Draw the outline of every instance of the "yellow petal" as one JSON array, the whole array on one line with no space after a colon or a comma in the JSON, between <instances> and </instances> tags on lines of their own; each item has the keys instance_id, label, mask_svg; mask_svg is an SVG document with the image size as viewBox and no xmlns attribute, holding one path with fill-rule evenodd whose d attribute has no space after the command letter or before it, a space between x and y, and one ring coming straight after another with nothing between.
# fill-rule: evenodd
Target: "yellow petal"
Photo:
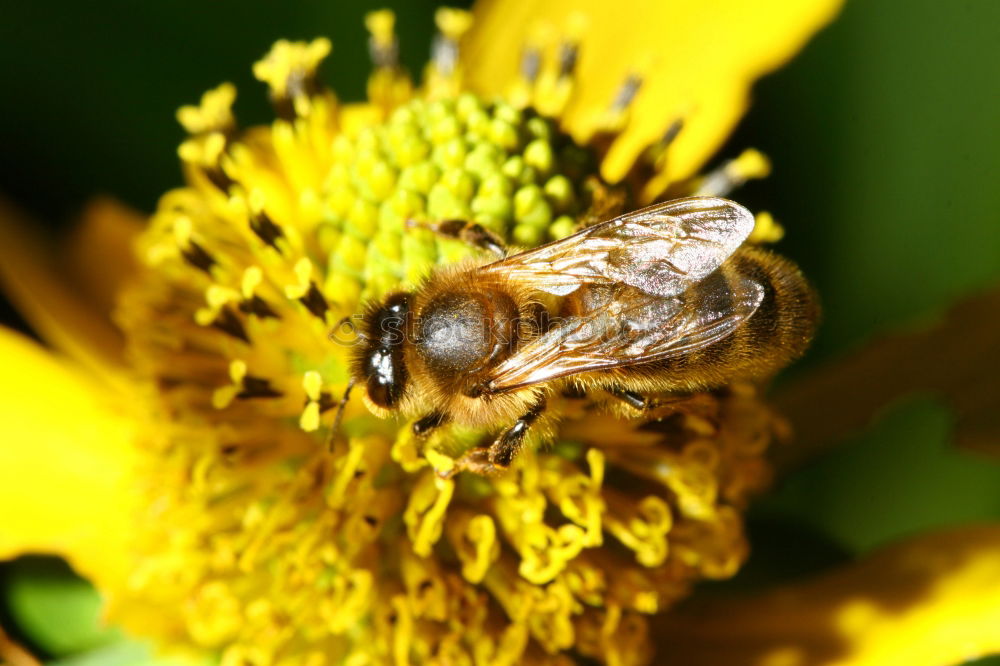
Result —
<instances>
[{"instance_id":1,"label":"yellow petal","mask_svg":"<svg viewBox=\"0 0 1000 666\"><path fill-rule=\"evenodd\" d=\"M4 513L0 525L0 559L24 553L50 553L65 557L80 573L98 582L118 581L123 574L126 530L130 513L127 481L133 462L131 421L111 404L114 398L86 375L19 334L0 328L0 366L5 370L0 387L0 504Z\"/></svg>"},{"instance_id":2,"label":"yellow petal","mask_svg":"<svg viewBox=\"0 0 1000 666\"><path fill-rule=\"evenodd\" d=\"M683 127L670 146L667 162L652 190L693 174L722 142L747 107L749 88L754 80L789 59L819 27L830 21L841 5L841 0L722 0L695 2L624 0L619 2L506 0L481 0L476 7L475 23L462 53L472 88L489 95L503 95L517 79L524 48L541 33L558 37L543 53L555 60L559 42L578 32L580 45L573 94L561 116L564 127L579 141L602 129L603 119L628 78L635 74L643 80L627 112L627 123L602 164L602 174L611 181L621 180L644 149L660 140L675 121L683 121ZM647 197L657 193L648 188Z\"/></svg>"},{"instance_id":3,"label":"yellow petal","mask_svg":"<svg viewBox=\"0 0 1000 666\"><path fill-rule=\"evenodd\" d=\"M1000 524L962 528L918 537L878 552L863 561L810 582L749 599L713 599L678 611L663 618L658 635L664 664L750 666L946 666L1000 652Z\"/></svg>"},{"instance_id":4,"label":"yellow petal","mask_svg":"<svg viewBox=\"0 0 1000 666\"><path fill-rule=\"evenodd\" d=\"M0 199L0 234L4 242L0 244L0 284L17 308L43 338L110 382L123 385L117 367L120 362L123 345L123 336L112 324L107 312L101 312L88 301L85 288L75 283L64 262L60 262L54 249L45 243L30 221L8 201ZM116 270L115 265L126 261L119 252L89 259L85 268L95 272Z\"/></svg>"}]
</instances>

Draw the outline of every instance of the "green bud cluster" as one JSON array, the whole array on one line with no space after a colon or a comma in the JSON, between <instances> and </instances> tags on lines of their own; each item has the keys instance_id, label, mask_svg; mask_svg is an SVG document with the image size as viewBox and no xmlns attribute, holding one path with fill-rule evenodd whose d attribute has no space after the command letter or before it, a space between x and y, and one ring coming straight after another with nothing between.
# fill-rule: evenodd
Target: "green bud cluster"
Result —
<instances>
[{"instance_id":1,"label":"green bud cluster","mask_svg":"<svg viewBox=\"0 0 1000 666\"><path fill-rule=\"evenodd\" d=\"M326 216L319 237L329 257L328 294L348 290L372 298L403 285L412 287L435 265L467 257L473 251L462 242L444 238L412 222L433 222L456 219L471 220L484 226L512 245L528 247L571 234L586 202L582 187L586 176L596 173L596 163L589 151L576 145L549 120L500 102L487 103L468 92L456 98L432 101L416 99L396 109L384 123L364 128L352 136L338 135L332 147L334 163L326 179Z\"/></svg>"}]
</instances>

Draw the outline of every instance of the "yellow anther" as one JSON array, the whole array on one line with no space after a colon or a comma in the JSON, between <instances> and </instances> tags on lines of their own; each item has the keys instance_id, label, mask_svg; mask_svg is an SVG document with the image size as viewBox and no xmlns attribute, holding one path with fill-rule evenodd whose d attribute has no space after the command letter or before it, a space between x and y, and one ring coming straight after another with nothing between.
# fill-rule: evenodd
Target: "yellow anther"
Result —
<instances>
[{"instance_id":1,"label":"yellow anther","mask_svg":"<svg viewBox=\"0 0 1000 666\"><path fill-rule=\"evenodd\" d=\"M296 283L291 285L286 285L284 290L287 297L291 299L299 299L305 296L308 292L312 283L311 278L313 270L313 265L311 260L307 257L303 257L297 261L293 269L296 279Z\"/></svg>"},{"instance_id":2,"label":"yellow anther","mask_svg":"<svg viewBox=\"0 0 1000 666\"><path fill-rule=\"evenodd\" d=\"M695 194L705 196L726 196L735 188L740 186L749 180L763 178L770 174L770 163L764 154L755 149L747 149L740 155L705 175L697 187Z\"/></svg>"},{"instance_id":3,"label":"yellow anther","mask_svg":"<svg viewBox=\"0 0 1000 666\"><path fill-rule=\"evenodd\" d=\"M299 419L299 425L302 430L308 432L312 432L316 430L320 427L321 421L320 407L317 401L309 401L305 407Z\"/></svg>"},{"instance_id":4,"label":"yellow anther","mask_svg":"<svg viewBox=\"0 0 1000 666\"><path fill-rule=\"evenodd\" d=\"M230 378L234 384L241 384L248 372L248 367L246 362L240 359L235 359L230 363L229 370Z\"/></svg>"},{"instance_id":5,"label":"yellow anther","mask_svg":"<svg viewBox=\"0 0 1000 666\"><path fill-rule=\"evenodd\" d=\"M236 89L233 84L226 82L204 93L198 105L186 105L178 109L176 116L178 121L189 134L201 134L215 131L226 132L232 129L235 123L232 111L232 106L236 97Z\"/></svg>"},{"instance_id":6,"label":"yellow anther","mask_svg":"<svg viewBox=\"0 0 1000 666\"><path fill-rule=\"evenodd\" d=\"M280 114L286 118L294 116L304 117L309 114L312 108L311 98L317 93L316 76L319 65L332 49L332 43L327 38L318 38L310 42L292 42L285 40L279 40L265 57L253 65L254 76L268 85L272 101Z\"/></svg>"},{"instance_id":7,"label":"yellow anther","mask_svg":"<svg viewBox=\"0 0 1000 666\"><path fill-rule=\"evenodd\" d=\"M367 13L364 20L366 27L370 33L373 41L378 47L391 47L395 42L394 28L395 20L395 15L393 11L388 9L383 9Z\"/></svg>"},{"instance_id":8,"label":"yellow anther","mask_svg":"<svg viewBox=\"0 0 1000 666\"><path fill-rule=\"evenodd\" d=\"M435 23L439 31L447 38L457 42L471 26L473 18L469 11L454 8L442 7L435 12Z\"/></svg>"},{"instance_id":9,"label":"yellow anther","mask_svg":"<svg viewBox=\"0 0 1000 666\"><path fill-rule=\"evenodd\" d=\"M181 215L174 219L172 229L173 235L179 246L186 247L191 238L193 227L193 222L189 217Z\"/></svg>"},{"instance_id":10,"label":"yellow anther","mask_svg":"<svg viewBox=\"0 0 1000 666\"><path fill-rule=\"evenodd\" d=\"M438 475L446 476L453 471L456 465L455 459L432 448L428 448L424 452L425 457Z\"/></svg>"},{"instance_id":11,"label":"yellow anther","mask_svg":"<svg viewBox=\"0 0 1000 666\"><path fill-rule=\"evenodd\" d=\"M266 200L266 196L262 189L258 188L254 188L250 190L247 198L247 202L251 213L258 214L263 211Z\"/></svg>"},{"instance_id":12,"label":"yellow anther","mask_svg":"<svg viewBox=\"0 0 1000 666\"><path fill-rule=\"evenodd\" d=\"M217 311L229 303L239 299L239 294L232 289L218 285L211 285L206 290L206 301L210 308Z\"/></svg>"},{"instance_id":13,"label":"yellow anther","mask_svg":"<svg viewBox=\"0 0 1000 666\"><path fill-rule=\"evenodd\" d=\"M305 373L303 377L303 387L308 397L312 401L319 401L322 387L322 378L319 372L311 370Z\"/></svg>"},{"instance_id":14,"label":"yellow anther","mask_svg":"<svg viewBox=\"0 0 1000 666\"><path fill-rule=\"evenodd\" d=\"M230 362L229 369L231 384L220 387L214 390L212 394L212 404L215 409L223 409L229 406L237 396L243 389L243 382L248 370L246 362L242 360L237 359Z\"/></svg>"},{"instance_id":15,"label":"yellow anther","mask_svg":"<svg viewBox=\"0 0 1000 666\"><path fill-rule=\"evenodd\" d=\"M257 288L263 282L263 272L261 268L257 266L249 266L244 272L241 283L241 290L244 298L249 298L253 296Z\"/></svg>"},{"instance_id":16,"label":"yellow anther","mask_svg":"<svg viewBox=\"0 0 1000 666\"><path fill-rule=\"evenodd\" d=\"M443 479L434 474L425 473L417 483L410 495L410 500L404 512L403 516L409 538L413 543L413 552L422 557L429 556L433 546L441 536L445 514L454 492L454 482L449 479Z\"/></svg>"},{"instance_id":17,"label":"yellow anther","mask_svg":"<svg viewBox=\"0 0 1000 666\"><path fill-rule=\"evenodd\" d=\"M770 174L771 167L770 162L767 157L763 153L756 149L750 148L745 151L726 166L726 171L734 181L739 180L744 182L748 180L764 178Z\"/></svg>"},{"instance_id":18,"label":"yellow anther","mask_svg":"<svg viewBox=\"0 0 1000 666\"><path fill-rule=\"evenodd\" d=\"M782 239L784 235L784 228L773 217L769 212L762 211L755 215L755 226L747 240L754 243L773 243Z\"/></svg>"}]
</instances>

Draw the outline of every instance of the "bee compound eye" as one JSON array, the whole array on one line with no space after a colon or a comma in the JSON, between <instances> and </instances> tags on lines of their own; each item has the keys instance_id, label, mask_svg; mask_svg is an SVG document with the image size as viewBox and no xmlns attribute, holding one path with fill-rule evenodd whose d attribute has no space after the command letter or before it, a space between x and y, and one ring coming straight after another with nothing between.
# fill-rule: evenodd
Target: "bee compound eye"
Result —
<instances>
[{"instance_id":1,"label":"bee compound eye","mask_svg":"<svg viewBox=\"0 0 1000 666\"><path fill-rule=\"evenodd\" d=\"M366 388L370 400L380 407L391 408L397 404L401 398L405 389L406 375L401 358L390 350L380 348L372 351L365 360Z\"/></svg>"}]
</instances>

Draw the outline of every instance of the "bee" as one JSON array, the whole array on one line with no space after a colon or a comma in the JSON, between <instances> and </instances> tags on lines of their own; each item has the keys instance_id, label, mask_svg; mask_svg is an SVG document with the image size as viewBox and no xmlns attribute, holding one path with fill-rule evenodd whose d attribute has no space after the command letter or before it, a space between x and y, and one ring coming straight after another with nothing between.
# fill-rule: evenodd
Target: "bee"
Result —
<instances>
[{"instance_id":1,"label":"bee","mask_svg":"<svg viewBox=\"0 0 1000 666\"><path fill-rule=\"evenodd\" d=\"M491 261L461 263L433 271L414 291L393 293L367 307L360 317L359 339L352 361L352 382L365 385L367 407L381 418L397 413L413 418L413 431L421 435L448 423L498 430L491 445L471 450L463 460L464 468L485 472L501 471L511 463L553 396L566 391L595 393L642 411L651 405L648 394L681 393L718 388L736 379L760 379L771 375L804 352L814 332L818 310L814 293L796 266L771 252L743 244L755 224L752 214L739 204L717 197L689 197L654 205L590 226L560 240ZM499 240L478 225L452 221L437 225L436 231L505 255Z\"/></svg>"}]
</instances>

